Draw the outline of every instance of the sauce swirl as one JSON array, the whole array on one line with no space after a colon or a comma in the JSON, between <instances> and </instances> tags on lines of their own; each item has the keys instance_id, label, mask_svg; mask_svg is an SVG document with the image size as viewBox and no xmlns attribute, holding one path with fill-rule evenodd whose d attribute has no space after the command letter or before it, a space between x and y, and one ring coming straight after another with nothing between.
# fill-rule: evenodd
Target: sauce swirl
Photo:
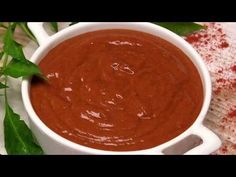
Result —
<instances>
[{"instance_id":1,"label":"sauce swirl","mask_svg":"<svg viewBox=\"0 0 236 177\"><path fill-rule=\"evenodd\" d=\"M48 83L33 78L30 91L32 104L37 114L44 123L51 129L63 137L76 143L86 146L98 149L116 151L121 151L140 150L154 147L163 143L177 136L190 127L197 117L200 111L203 100L203 90L200 77L195 67L185 54L175 46L164 40L155 36L141 32L129 30L115 29L111 30L104 30L91 32L71 38L61 43L51 50L42 60L39 65L42 71L48 79Z\"/></svg>"}]
</instances>

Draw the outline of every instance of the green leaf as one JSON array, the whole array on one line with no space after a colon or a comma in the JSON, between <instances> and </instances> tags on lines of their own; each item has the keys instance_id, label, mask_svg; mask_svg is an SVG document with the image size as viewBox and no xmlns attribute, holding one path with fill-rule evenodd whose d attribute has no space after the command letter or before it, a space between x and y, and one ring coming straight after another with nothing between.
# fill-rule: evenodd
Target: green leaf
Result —
<instances>
[{"instance_id":1,"label":"green leaf","mask_svg":"<svg viewBox=\"0 0 236 177\"><path fill-rule=\"evenodd\" d=\"M201 25L191 22L153 22L153 23L168 29L173 32L181 36L184 36L199 30L202 29L206 28L205 27Z\"/></svg>"},{"instance_id":2,"label":"green leaf","mask_svg":"<svg viewBox=\"0 0 236 177\"><path fill-rule=\"evenodd\" d=\"M37 75L38 76L42 76L42 74L38 66L31 62L27 60L21 61L17 60L14 58L13 58L3 71L3 74L16 78L27 76Z\"/></svg>"},{"instance_id":3,"label":"green leaf","mask_svg":"<svg viewBox=\"0 0 236 177\"><path fill-rule=\"evenodd\" d=\"M13 112L12 108L11 108L7 102L6 103L5 108L4 129L5 146L6 150L9 155L39 155L43 154L43 152L42 148L38 145L34 136L23 120L21 120L19 115Z\"/></svg>"},{"instance_id":4,"label":"green leaf","mask_svg":"<svg viewBox=\"0 0 236 177\"><path fill-rule=\"evenodd\" d=\"M8 86L0 82L0 89L8 88Z\"/></svg>"},{"instance_id":5,"label":"green leaf","mask_svg":"<svg viewBox=\"0 0 236 177\"><path fill-rule=\"evenodd\" d=\"M13 26L11 25L10 25L7 30L3 40L4 44L3 49L5 53L9 55L18 60L26 60L26 59L23 52L22 47L22 46L13 39L13 29L12 31Z\"/></svg>"},{"instance_id":6,"label":"green leaf","mask_svg":"<svg viewBox=\"0 0 236 177\"><path fill-rule=\"evenodd\" d=\"M58 23L56 22L50 22L51 25L54 32L58 32Z\"/></svg>"}]
</instances>

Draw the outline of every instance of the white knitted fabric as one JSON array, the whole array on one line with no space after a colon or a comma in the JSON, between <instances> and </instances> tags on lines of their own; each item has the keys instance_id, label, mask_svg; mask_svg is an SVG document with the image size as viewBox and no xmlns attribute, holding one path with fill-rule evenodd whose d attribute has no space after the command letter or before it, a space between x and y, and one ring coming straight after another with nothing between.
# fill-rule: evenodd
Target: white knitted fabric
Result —
<instances>
[{"instance_id":1,"label":"white knitted fabric","mask_svg":"<svg viewBox=\"0 0 236 177\"><path fill-rule=\"evenodd\" d=\"M213 154L236 154L236 110L236 68L236 27L236 23L205 23L209 26L208 30L201 31L200 34L207 33L210 37L208 44L200 45L192 42L192 45L199 53L203 58L209 70L212 79L213 87L213 95L211 105L207 116L205 120L205 125L211 129L218 134L223 142L222 147L217 151ZM222 41L221 40L225 41L230 45L224 48L216 46L221 45ZM222 28L222 33L218 34L220 33L217 29ZM211 50L210 48L215 48L215 50ZM211 36L216 35L216 38ZM224 36L218 37L223 34ZM199 42L203 44L203 41Z\"/></svg>"}]
</instances>

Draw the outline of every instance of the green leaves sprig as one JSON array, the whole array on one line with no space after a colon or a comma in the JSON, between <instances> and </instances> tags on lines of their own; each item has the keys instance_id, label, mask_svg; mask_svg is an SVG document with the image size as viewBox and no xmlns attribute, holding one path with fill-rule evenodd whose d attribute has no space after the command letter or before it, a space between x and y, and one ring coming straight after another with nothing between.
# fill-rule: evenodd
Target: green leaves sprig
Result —
<instances>
[{"instance_id":1,"label":"green leaves sprig","mask_svg":"<svg viewBox=\"0 0 236 177\"><path fill-rule=\"evenodd\" d=\"M38 144L31 131L28 127L23 120L21 120L20 116L13 111L8 102L7 95L7 81L8 76L16 78L35 75L42 76L42 74L38 66L26 59L22 49L22 45L16 42L13 37L13 34L18 23L10 23L7 28L3 40L4 45L3 50L0 55L3 65L0 69L1 77L5 78L4 79L4 83L0 83L0 89L4 89L5 106L4 129L4 133L5 147L8 154L43 154L43 150ZM21 23L20 26L28 31L29 29L25 27L26 23ZM32 37L31 34L27 32L28 36ZM11 59L9 63L9 58Z\"/></svg>"},{"instance_id":2,"label":"green leaves sprig","mask_svg":"<svg viewBox=\"0 0 236 177\"><path fill-rule=\"evenodd\" d=\"M153 23L168 29L173 32L181 36L184 36L194 32L205 28L205 27L199 24L191 22L153 22Z\"/></svg>"}]
</instances>

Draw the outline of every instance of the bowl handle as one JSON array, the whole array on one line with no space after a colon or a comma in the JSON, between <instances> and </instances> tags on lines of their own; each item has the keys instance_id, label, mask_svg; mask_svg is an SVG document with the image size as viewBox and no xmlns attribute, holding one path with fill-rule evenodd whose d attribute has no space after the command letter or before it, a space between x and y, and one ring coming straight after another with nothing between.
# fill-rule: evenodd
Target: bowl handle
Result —
<instances>
[{"instance_id":1,"label":"bowl handle","mask_svg":"<svg viewBox=\"0 0 236 177\"><path fill-rule=\"evenodd\" d=\"M184 153L186 155L200 155L198 154L204 155L208 155L215 151L216 150L221 146L221 141L217 135L209 129L202 125L199 126L201 127L198 127L191 133L198 136L202 139L203 143L194 148Z\"/></svg>"},{"instance_id":2,"label":"bowl handle","mask_svg":"<svg viewBox=\"0 0 236 177\"><path fill-rule=\"evenodd\" d=\"M28 22L27 24L29 28L32 32L36 38L39 44L40 45L45 44L43 43L47 42L50 37L45 30L43 26L43 22Z\"/></svg>"}]
</instances>

